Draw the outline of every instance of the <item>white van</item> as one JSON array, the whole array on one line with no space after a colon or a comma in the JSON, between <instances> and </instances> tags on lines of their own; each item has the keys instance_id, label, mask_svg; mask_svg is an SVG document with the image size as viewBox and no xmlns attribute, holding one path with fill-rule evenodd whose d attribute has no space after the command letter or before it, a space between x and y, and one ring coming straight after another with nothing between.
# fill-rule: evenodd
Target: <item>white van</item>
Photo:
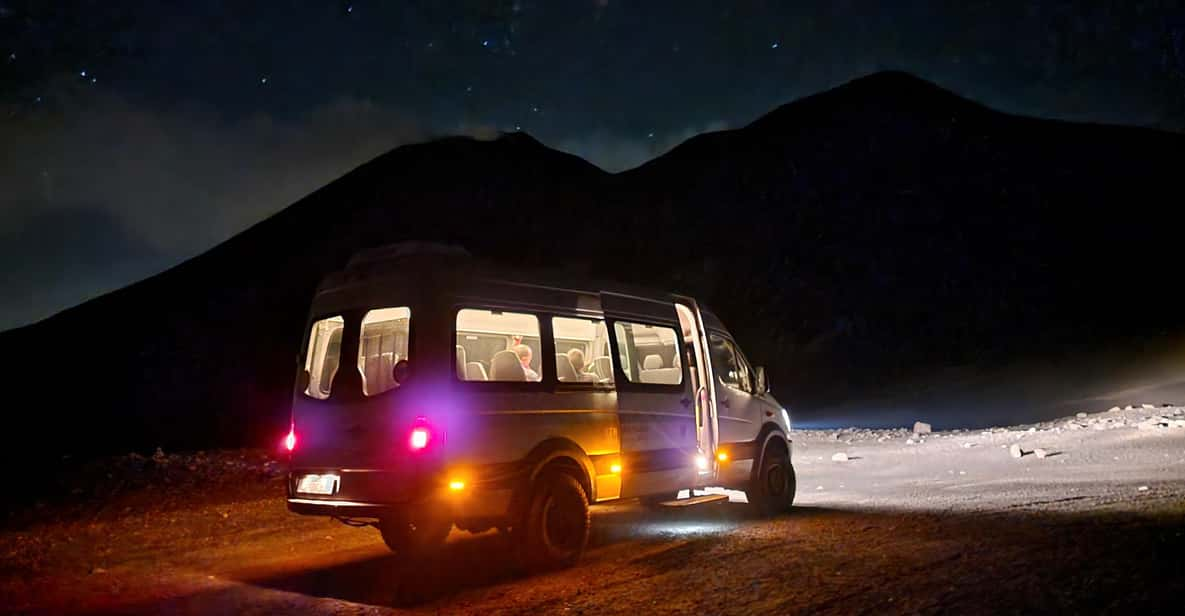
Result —
<instances>
[{"instance_id":1,"label":"white van","mask_svg":"<svg viewBox=\"0 0 1185 616\"><path fill-rule=\"evenodd\" d=\"M452 526L475 533L498 527L519 539L527 565L540 568L570 565L579 558L588 540L590 505L629 497L676 507L727 498L719 493L675 500L680 491L716 486L744 490L752 506L769 515L790 508L795 492L788 413L771 397L762 367L752 368L722 323L692 298L655 292L622 291L497 275L462 255L413 253L397 248L354 259L344 271L327 277L315 295L301 355L290 431L284 440L291 457L287 503L292 512L333 517L353 525L375 525L391 550L415 554L442 542Z\"/></svg>"}]
</instances>

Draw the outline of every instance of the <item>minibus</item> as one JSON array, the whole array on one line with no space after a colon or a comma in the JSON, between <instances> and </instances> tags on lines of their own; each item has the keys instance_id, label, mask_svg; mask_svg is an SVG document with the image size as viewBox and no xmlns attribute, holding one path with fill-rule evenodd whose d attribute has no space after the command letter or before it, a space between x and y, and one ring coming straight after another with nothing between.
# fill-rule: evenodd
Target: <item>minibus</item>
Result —
<instances>
[{"instance_id":1,"label":"minibus","mask_svg":"<svg viewBox=\"0 0 1185 616\"><path fill-rule=\"evenodd\" d=\"M442 543L453 527L474 533L497 529L512 537L528 567L538 569L568 566L579 560L589 537L589 505L634 497L651 506L687 506L729 498L721 493L695 495L709 486L744 491L750 506L767 515L790 509L795 493L789 413L771 396L765 370L751 365L722 322L691 296L576 281L567 276L521 274L476 261L458 250L417 245L388 247L356 255L342 271L329 275L315 292L300 354L289 430L283 443L291 458L286 503L293 513L331 517L351 525L377 527L390 549L414 558Z\"/></svg>"}]
</instances>

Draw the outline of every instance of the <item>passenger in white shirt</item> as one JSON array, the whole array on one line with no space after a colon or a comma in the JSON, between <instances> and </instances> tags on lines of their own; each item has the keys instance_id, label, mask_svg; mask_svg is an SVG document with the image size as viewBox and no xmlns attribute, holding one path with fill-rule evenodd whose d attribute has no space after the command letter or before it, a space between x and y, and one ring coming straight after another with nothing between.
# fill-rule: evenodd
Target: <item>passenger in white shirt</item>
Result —
<instances>
[{"instance_id":1,"label":"passenger in white shirt","mask_svg":"<svg viewBox=\"0 0 1185 616\"><path fill-rule=\"evenodd\" d=\"M532 351L530 347L523 344L519 344L512 349L518 356L523 369L526 381L538 382L541 381L540 375L530 367L532 356Z\"/></svg>"}]
</instances>

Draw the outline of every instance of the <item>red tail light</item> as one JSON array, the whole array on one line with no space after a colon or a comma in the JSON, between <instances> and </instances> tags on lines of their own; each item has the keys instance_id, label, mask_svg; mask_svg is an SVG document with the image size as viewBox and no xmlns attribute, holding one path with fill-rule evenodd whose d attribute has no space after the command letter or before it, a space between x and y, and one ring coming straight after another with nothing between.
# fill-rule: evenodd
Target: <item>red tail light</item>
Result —
<instances>
[{"instance_id":1,"label":"red tail light","mask_svg":"<svg viewBox=\"0 0 1185 616\"><path fill-rule=\"evenodd\" d=\"M419 451L425 449L429 442L431 434L428 428L420 426L413 429L410 436L409 443L410 448L414 451Z\"/></svg>"},{"instance_id":2,"label":"red tail light","mask_svg":"<svg viewBox=\"0 0 1185 616\"><path fill-rule=\"evenodd\" d=\"M294 426L292 426L289 432L284 439L283 444L287 451L292 452L295 448L297 439L294 430Z\"/></svg>"}]
</instances>

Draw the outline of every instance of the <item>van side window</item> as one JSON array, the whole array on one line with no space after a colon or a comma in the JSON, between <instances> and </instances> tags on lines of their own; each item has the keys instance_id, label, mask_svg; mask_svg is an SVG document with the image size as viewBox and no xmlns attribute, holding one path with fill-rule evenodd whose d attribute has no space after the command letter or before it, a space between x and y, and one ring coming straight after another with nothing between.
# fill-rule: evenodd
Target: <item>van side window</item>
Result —
<instances>
[{"instance_id":1,"label":"van side window","mask_svg":"<svg viewBox=\"0 0 1185 616\"><path fill-rule=\"evenodd\" d=\"M585 383L607 385L612 385L614 380L609 348L608 333L604 320L561 317L552 317L552 325L556 354L556 372L558 381L562 383Z\"/></svg>"},{"instance_id":2,"label":"van side window","mask_svg":"<svg viewBox=\"0 0 1185 616\"><path fill-rule=\"evenodd\" d=\"M535 382L541 381L542 367L539 318L531 314L482 309L465 308L458 311L456 321L456 361L455 372L459 380L468 381Z\"/></svg>"},{"instance_id":3,"label":"van side window","mask_svg":"<svg viewBox=\"0 0 1185 616\"><path fill-rule=\"evenodd\" d=\"M712 368L722 383L732 388L751 393L752 392L750 375L748 364L732 342L713 333L710 337L710 342L712 357Z\"/></svg>"},{"instance_id":4,"label":"van side window","mask_svg":"<svg viewBox=\"0 0 1185 616\"><path fill-rule=\"evenodd\" d=\"M619 352L619 360L623 371L630 382L637 383L678 385L682 383L682 371L679 359L676 330L668 327L626 322L615 322L614 326Z\"/></svg>"},{"instance_id":5,"label":"van side window","mask_svg":"<svg viewBox=\"0 0 1185 616\"><path fill-rule=\"evenodd\" d=\"M393 377L393 369L397 362L408 360L408 350L410 315L410 307L396 307L371 310L366 313L361 324L358 364L358 369L362 377L364 396L374 396L399 386Z\"/></svg>"},{"instance_id":6,"label":"van side window","mask_svg":"<svg viewBox=\"0 0 1185 616\"><path fill-rule=\"evenodd\" d=\"M344 320L340 315L317 320L312 325L309 337L305 364L304 368L309 376L308 385L303 393L310 397L323 400L329 398L333 380L338 370Z\"/></svg>"}]
</instances>

